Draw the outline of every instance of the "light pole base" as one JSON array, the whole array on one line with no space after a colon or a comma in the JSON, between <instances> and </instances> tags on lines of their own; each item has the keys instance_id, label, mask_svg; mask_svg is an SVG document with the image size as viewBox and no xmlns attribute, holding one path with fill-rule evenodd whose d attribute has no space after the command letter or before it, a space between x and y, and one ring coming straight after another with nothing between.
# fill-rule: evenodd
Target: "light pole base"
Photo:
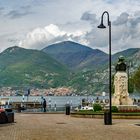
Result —
<instances>
[{"instance_id":1,"label":"light pole base","mask_svg":"<svg viewBox=\"0 0 140 140\"><path fill-rule=\"evenodd\" d=\"M111 116L110 112L104 112L104 124L107 125L112 125L112 114Z\"/></svg>"}]
</instances>

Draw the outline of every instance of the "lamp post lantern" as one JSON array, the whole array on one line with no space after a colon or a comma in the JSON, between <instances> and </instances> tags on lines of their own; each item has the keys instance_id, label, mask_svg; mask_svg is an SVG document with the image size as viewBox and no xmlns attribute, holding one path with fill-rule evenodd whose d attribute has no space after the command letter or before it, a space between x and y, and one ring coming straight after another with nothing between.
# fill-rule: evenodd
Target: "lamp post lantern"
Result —
<instances>
[{"instance_id":1,"label":"lamp post lantern","mask_svg":"<svg viewBox=\"0 0 140 140\"><path fill-rule=\"evenodd\" d=\"M112 112L111 108L112 104L111 99L111 21L109 19L109 14L106 10L105 13L104 11L101 17L101 24L97 27L103 29L107 27L103 24L103 18L104 14L107 14L107 23L109 27L109 108L108 121L107 125L112 125Z\"/></svg>"}]
</instances>

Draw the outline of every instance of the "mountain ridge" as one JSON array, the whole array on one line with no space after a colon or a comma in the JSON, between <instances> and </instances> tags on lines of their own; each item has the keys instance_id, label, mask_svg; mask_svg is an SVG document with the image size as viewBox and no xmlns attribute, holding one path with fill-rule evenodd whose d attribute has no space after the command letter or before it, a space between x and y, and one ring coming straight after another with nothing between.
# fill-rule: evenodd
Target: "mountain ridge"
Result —
<instances>
[{"instance_id":1,"label":"mountain ridge","mask_svg":"<svg viewBox=\"0 0 140 140\"><path fill-rule=\"evenodd\" d=\"M59 43L48 46L41 50L44 52L48 54L61 63L67 65L69 69L74 70L79 70L88 68L91 69L94 67L98 66L97 61L100 65L100 63L104 63L105 59L107 59L107 54L103 52L102 51L97 49L93 49L87 46L79 44L74 42L69 41L66 41Z\"/></svg>"},{"instance_id":2,"label":"mountain ridge","mask_svg":"<svg viewBox=\"0 0 140 140\"><path fill-rule=\"evenodd\" d=\"M55 80L53 82L52 78L56 79L56 81L60 78L61 79L67 79L67 77L62 75L64 72L67 76L68 70L64 65L63 65L58 62L45 53L41 51L28 49L21 48L16 46L17 47L11 47L0 53L0 83L1 87L3 85L29 85L34 86L34 84L40 86L47 83L47 87L48 86L52 86L51 85L51 82L50 85L47 82L52 80L52 84ZM53 86L54 86L53 84L52 85Z\"/></svg>"},{"instance_id":3,"label":"mountain ridge","mask_svg":"<svg viewBox=\"0 0 140 140\"><path fill-rule=\"evenodd\" d=\"M52 53L58 53L58 57L62 52L63 54L61 57L64 61L76 67L70 70L70 66L60 62L49 54L47 54L42 50L38 50L26 49L15 46L8 48L1 53L0 54L0 87L5 86L27 86L39 88L52 88L65 86L66 87L71 87L76 93L81 95L88 94L92 94L92 93L105 91L108 92L108 88L107 84L108 78L108 54L105 53L99 50L94 50L90 48L80 44L71 42L61 42L64 46L59 49L59 44L57 44L57 48L54 43L51 49L52 49ZM117 53L112 56L112 69L118 61L118 56L125 55L128 64L130 60L132 65L128 68L131 76L140 65L140 48L131 48ZM68 43L73 47L66 49ZM76 44L79 48L74 48ZM114 68L112 70L112 75L114 72ZM55 45L56 49L53 48ZM67 51L62 51L65 49Z\"/></svg>"}]
</instances>

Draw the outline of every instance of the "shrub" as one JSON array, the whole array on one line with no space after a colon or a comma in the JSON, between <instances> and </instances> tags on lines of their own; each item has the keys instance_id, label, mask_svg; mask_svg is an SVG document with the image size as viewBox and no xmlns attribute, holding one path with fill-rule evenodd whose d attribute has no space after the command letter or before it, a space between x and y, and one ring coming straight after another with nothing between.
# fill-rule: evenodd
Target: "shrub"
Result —
<instances>
[{"instance_id":1,"label":"shrub","mask_svg":"<svg viewBox=\"0 0 140 140\"><path fill-rule=\"evenodd\" d=\"M101 105L96 103L94 105L93 103L93 108L95 112L97 111L101 111L102 109Z\"/></svg>"},{"instance_id":2,"label":"shrub","mask_svg":"<svg viewBox=\"0 0 140 140\"><path fill-rule=\"evenodd\" d=\"M111 108L112 112L118 112L118 108L116 106L112 106Z\"/></svg>"}]
</instances>

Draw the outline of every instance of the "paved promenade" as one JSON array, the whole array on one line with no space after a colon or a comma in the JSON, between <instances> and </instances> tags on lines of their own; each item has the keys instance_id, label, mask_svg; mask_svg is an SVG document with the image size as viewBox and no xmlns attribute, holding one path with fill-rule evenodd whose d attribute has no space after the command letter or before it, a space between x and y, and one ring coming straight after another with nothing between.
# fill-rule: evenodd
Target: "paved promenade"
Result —
<instances>
[{"instance_id":1,"label":"paved promenade","mask_svg":"<svg viewBox=\"0 0 140 140\"><path fill-rule=\"evenodd\" d=\"M65 114L24 114L20 113L22 114L15 114L15 123L11 124L0 124L0 140L140 140L140 126L133 125L136 124L140 124L140 120L113 120L113 125L111 126L104 125L103 120L101 119L80 118L76 118L64 115Z\"/></svg>"}]
</instances>

